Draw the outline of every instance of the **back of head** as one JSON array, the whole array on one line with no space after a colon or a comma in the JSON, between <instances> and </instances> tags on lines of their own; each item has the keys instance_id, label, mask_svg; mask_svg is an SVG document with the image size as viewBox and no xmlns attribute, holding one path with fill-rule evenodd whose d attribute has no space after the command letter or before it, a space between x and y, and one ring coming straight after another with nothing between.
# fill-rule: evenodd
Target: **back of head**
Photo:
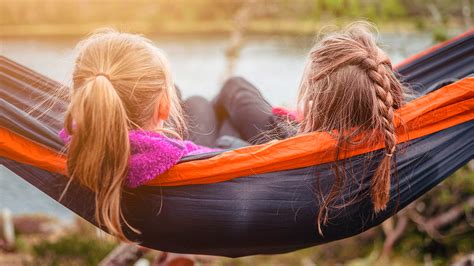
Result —
<instances>
[{"instance_id":1,"label":"back of head","mask_svg":"<svg viewBox=\"0 0 474 266\"><path fill-rule=\"evenodd\" d=\"M361 22L351 24L342 31L326 35L313 48L310 53L309 58L300 86L298 101L305 116L300 128L300 132L327 131L335 134L340 148L348 147L355 136L362 132L369 134L367 140L373 144L382 139L385 144L385 152L378 168L372 179L372 188L371 193L375 211L379 211L385 208L389 199L391 160L396 148L396 137L394 125L394 110L403 105L405 94L405 89L395 76L389 57L377 45L374 35L374 28L368 23Z\"/></svg>"},{"instance_id":2,"label":"back of head","mask_svg":"<svg viewBox=\"0 0 474 266\"><path fill-rule=\"evenodd\" d=\"M65 128L72 137L68 149L68 175L87 187L96 192L96 218L98 223L103 226L112 234L125 239L121 224L125 223L120 206L122 188L126 174L130 153L129 130L136 128L150 128L157 105L163 97L169 98L170 120L178 129L183 125L181 111L165 57L161 53L150 41L140 36L111 30L106 30L95 33L77 45L78 55L76 60L73 75L73 85L70 104L66 113Z\"/></svg>"}]
</instances>

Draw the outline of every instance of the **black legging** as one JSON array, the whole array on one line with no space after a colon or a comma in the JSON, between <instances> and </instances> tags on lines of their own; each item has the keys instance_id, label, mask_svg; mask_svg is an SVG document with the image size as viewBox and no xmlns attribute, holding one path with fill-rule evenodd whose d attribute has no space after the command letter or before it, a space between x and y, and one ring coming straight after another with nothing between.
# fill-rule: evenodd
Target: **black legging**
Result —
<instances>
[{"instance_id":1,"label":"black legging","mask_svg":"<svg viewBox=\"0 0 474 266\"><path fill-rule=\"evenodd\" d=\"M277 119L272 113L272 107L255 87L245 79L238 77L234 77L227 80L216 98L211 102L200 96L193 96L185 101L185 110L188 120L189 134L188 138L198 144L210 147L215 147L218 139L223 136L230 136L239 138L252 144L257 144L265 142L270 139L263 133L273 131L278 125ZM283 134L279 134L274 138L284 138Z\"/></svg>"}]
</instances>

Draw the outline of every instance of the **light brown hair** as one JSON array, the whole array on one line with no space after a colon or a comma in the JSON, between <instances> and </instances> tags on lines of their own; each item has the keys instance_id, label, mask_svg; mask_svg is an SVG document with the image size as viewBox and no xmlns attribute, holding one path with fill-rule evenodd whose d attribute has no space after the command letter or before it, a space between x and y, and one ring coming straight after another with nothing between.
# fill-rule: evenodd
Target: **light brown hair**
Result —
<instances>
[{"instance_id":1,"label":"light brown hair","mask_svg":"<svg viewBox=\"0 0 474 266\"><path fill-rule=\"evenodd\" d=\"M375 212L385 209L390 197L390 179L393 155L396 151L397 137L394 126L394 110L403 105L406 93L406 89L395 76L389 57L377 45L374 35L374 27L364 22L358 22L350 25L341 31L325 35L311 50L299 89L298 102L304 116L298 132L303 133L314 131L321 131L330 132L337 140L337 148L336 158L339 159L340 153L345 151L355 144L356 137L364 133L366 137L357 141L370 144L375 144L382 140L385 146L381 161L374 174L371 181L371 196ZM336 179L329 192L323 200L318 217L318 228L321 233L320 223L327 223L327 208L342 193L340 186L346 176L336 163L335 168Z\"/></svg>"},{"instance_id":2,"label":"light brown hair","mask_svg":"<svg viewBox=\"0 0 474 266\"><path fill-rule=\"evenodd\" d=\"M140 36L106 29L97 32L77 45L78 55L74 66L72 91L65 119L65 127L71 138L67 153L68 158L67 167L68 175L96 193L95 202L96 202L95 215L97 222L113 235L126 240L122 227L123 223L134 230L124 219L121 207L122 192L130 155L129 130L139 128L150 130L163 130L178 134L184 127L182 112L165 56L147 39ZM155 120L157 105L166 103L169 111L168 130L164 128L156 128Z\"/></svg>"}]
</instances>

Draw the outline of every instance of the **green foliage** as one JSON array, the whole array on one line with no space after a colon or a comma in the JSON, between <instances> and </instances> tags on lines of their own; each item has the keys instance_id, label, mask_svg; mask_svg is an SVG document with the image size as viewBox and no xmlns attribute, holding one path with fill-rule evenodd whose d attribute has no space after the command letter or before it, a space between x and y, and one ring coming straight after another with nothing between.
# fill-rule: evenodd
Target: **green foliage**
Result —
<instances>
[{"instance_id":1,"label":"green foliage","mask_svg":"<svg viewBox=\"0 0 474 266\"><path fill-rule=\"evenodd\" d=\"M60 1L47 1L26 0L20 1L6 0L0 2L0 25L51 24L61 23L66 24L107 22L111 23L139 21L153 25L168 21L210 21L231 20L239 8L248 2L245 0L222 1L218 0L177 0L173 1L165 0L143 0L138 3L127 1L92 1L70 0L66 6ZM306 0L298 1L277 0L273 1L256 1L254 16L260 18L303 20L310 18L318 21L321 17L344 18L352 19L363 17L379 20L397 19L411 17L430 19L432 15L429 10L428 4L421 1L393 0ZM454 4L448 0L436 0L433 5L442 13L442 20L462 18L462 4ZM43 12L35 12L40 9Z\"/></svg>"},{"instance_id":2,"label":"green foliage","mask_svg":"<svg viewBox=\"0 0 474 266\"><path fill-rule=\"evenodd\" d=\"M116 244L111 242L92 238L87 238L80 234L74 233L75 234L66 235L54 242L48 241L43 241L33 246L33 251L36 256L50 262L52 265L59 265L70 260L78 262L79 264L90 265L97 265L106 255L112 251Z\"/></svg>"},{"instance_id":3,"label":"green foliage","mask_svg":"<svg viewBox=\"0 0 474 266\"><path fill-rule=\"evenodd\" d=\"M15 247L17 251L26 253L30 251L30 247L27 243L27 241L21 236L17 236L15 240Z\"/></svg>"},{"instance_id":4,"label":"green foliage","mask_svg":"<svg viewBox=\"0 0 474 266\"><path fill-rule=\"evenodd\" d=\"M341 0L322 0L324 9L325 9L333 16L340 16L343 14L344 10L344 2Z\"/></svg>"},{"instance_id":5,"label":"green foliage","mask_svg":"<svg viewBox=\"0 0 474 266\"><path fill-rule=\"evenodd\" d=\"M423 231L413 223L410 224L396 248L396 254L402 255L404 254L408 255L417 261L422 262L425 256L428 255L432 258L435 265L444 265L452 263L452 259L458 254L467 254L474 249L474 240L473 211L471 208L465 208L464 214L461 217L439 229L440 237L434 238ZM457 205L461 204L474 194L474 172L470 171L466 166L424 196L414 204L420 214L427 219L433 218L443 214Z\"/></svg>"},{"instance_id":6,"label":"green foliage","mask_svg":"<svg viewBox=\"0 0 474 266\"><path fill-rule=\"evenodd\" d=\"M447 31L445 27L441 26L436 26L432 31L432 37L435 42L442 42L447 40L448 39L449 39Z\"/></svg>"},{"instance_id":7,"label":"green foliage","mask_svg":"<svg viewBox=\"0 0 474 266\"><path fill-rule=\"evenodd\" d=\"M405 16L407 13L405 9L406 7L398 0L386 0L382 1L382 15L384 18L401 17Z\"/></svg>"},{"instance_id":8,"label":"green foliage","mask_svg":"<svg viewBox=\"0 0 474 266\"><path fill-rule=\"evenodd\" d=\"M420 1L398 0L301 0L297 1L285 0L260 1L234 0L230 1L214 0L142 0L138 2L130 1L94 1L69 0L66 6L61 1L47 0L43 1L31 0L5 0L0 2L0 26L3 26L0 36L69 35L73 36L86 34L99 27L113 27L123 30L147 34L154 33L177 34L188 33L204 33L215 34L232 32L236 16L243 6L250 12L247 27L249 33L266 34L270 33L313 34L319 28L327 24L341 26L351 21L366 19L375 23L382 28L395 29L414 29L431 31L435 42L447 39L447 26L451 26L470 28L465 23L462 3L455 4L448 0Z\"/></svg>"},{"instance_id":9,"label":"green foliage","mask_svg":"<svg viewBox=\"0 0 474 266\"><path fill-rule=\"evenodd\" d=\"M360 3L360 1L356 0L349 0L348 3L348 4L350 7L348 11L348 14L353 17L359 17L363 15L362 12L362 7Z\"/></svg>"}]
</instances>

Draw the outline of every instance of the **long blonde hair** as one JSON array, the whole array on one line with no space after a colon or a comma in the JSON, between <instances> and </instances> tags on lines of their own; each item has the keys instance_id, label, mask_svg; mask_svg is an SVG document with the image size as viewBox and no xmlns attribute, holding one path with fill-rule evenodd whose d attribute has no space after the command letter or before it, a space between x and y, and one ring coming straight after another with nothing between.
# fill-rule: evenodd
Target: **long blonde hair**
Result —
<instances>
[{"instance_id":1,"label":"long blonde hair","mask_svg":"<svg viewBox=\"0 0 474 266\"><path fill-rule=\"evenodd\" d=\"M169 100L169 110L168 131L180 133L184 127L181 105L177 96L166 59L160 51L147 39L141 36L106 29L98 31L77 45L78 55L74 66L72 91L65 119L65 128L72 137L68 147L68 158L67 167L68 175L96 193L96 202L95 215L97 222L113 235L126 240L122 227L122 223L138 232L125 221L121 207L122 190L127 171L130 154L129 130L139 128L150 128L157 105L164 96Z\"/></svg>"},{"instance_id":2,"label":"long blonde hair","mask_svg":"<svg viewBox=\"0 0 474 266\"><path fill-rule=\"evenodd\" d=\"M304 114L304 118L300 125L300 133L315 131L328 131L336 137L338 148L336 154L337 160L342 151L354 143L356 137L362 132L372 132L362 141L374 144L382 139L385 145L382 159L371 180L371 195L375 213L385 209L389 199L390 188L391 162L396 149L397 138L394 125L394 110L403 105L407 90L395 76L389 57L377 45L374 36L374 27L364 22L358 22L350 25L341 31L324 36L311 50L299 89L298 102ZM318 226L321 233L320 222L327 223L327 208L340 194L341 185L345 176L345 171L340 171L336 163L335 171L336 180L324 201L318 216Z\"/></svg>"}]
</instances>

